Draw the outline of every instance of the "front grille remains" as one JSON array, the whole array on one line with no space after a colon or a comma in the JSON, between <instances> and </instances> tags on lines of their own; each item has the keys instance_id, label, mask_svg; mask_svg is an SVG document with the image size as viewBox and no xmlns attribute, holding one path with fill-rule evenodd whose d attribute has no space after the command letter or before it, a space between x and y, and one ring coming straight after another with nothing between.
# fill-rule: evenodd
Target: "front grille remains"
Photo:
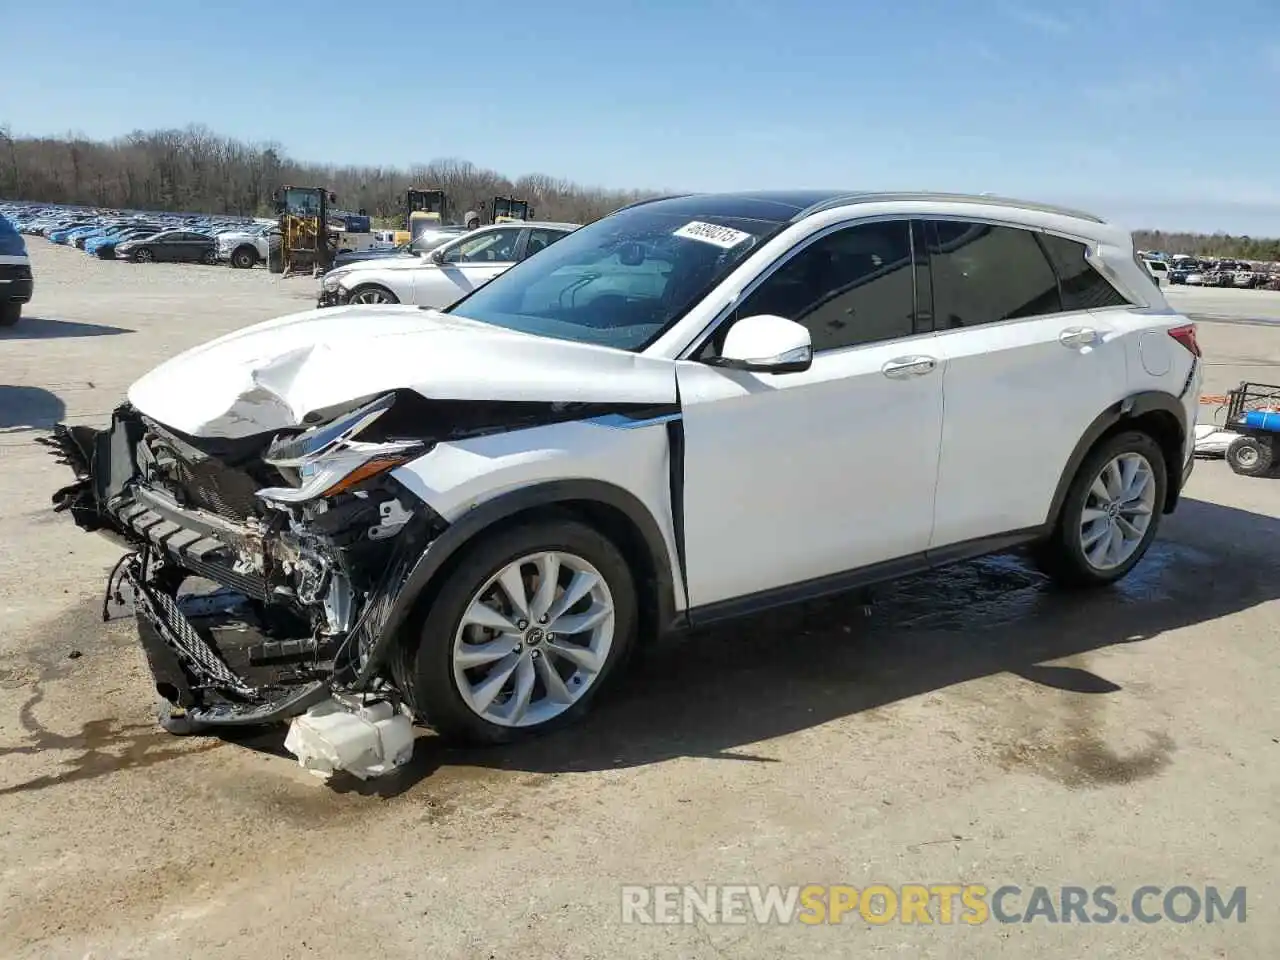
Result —
<instances>
[{"instance_id":1,"label":"front grille remains","mask_svg":"<svg viewBox=\"0 0 1280 960\"><path fill-rule=\"evenodd\" d=\"M227 519L243 521L256 515L256 491L260 486L250 474L209 455L185 442L153 426L146 433L144 441L154 466L166 483L180 496L186 505L207 510Z\"/></svg>"}]
</instances>

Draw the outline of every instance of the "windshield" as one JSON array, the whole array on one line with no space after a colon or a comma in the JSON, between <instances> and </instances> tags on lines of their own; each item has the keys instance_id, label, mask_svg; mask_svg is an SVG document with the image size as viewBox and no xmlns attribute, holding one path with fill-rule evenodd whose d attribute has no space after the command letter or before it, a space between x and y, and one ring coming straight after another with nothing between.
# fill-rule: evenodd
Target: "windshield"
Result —
<instances>
[{"instance_id":1,"label":"windshield","mask_svg":"<svg viewBox=\"0 0 1280 960\"><path fill-rule=\"evenodd\" d=\"M520 332L635 351L643 349L678 319L753 250L785 224L775 219L754 219L699 211L686 203L661 202L626 209L581 228L505 272L450 308L447 312Z\"/></svg>"}]
</instances>

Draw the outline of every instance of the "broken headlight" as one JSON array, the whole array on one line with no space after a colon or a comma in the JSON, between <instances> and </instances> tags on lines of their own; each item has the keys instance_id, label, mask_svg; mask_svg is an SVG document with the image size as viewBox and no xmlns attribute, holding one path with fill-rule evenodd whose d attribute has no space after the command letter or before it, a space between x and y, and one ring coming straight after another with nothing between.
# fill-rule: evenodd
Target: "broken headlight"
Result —
<instances>
[{"instance_id":1,"label":"broken headlight","mask_svg":"<svg viewBox=\"0 0 1280 960\"><path fill-rule=\"evenodd\" d=\"M386 412L394 402L394 394L388 394L323 424L294 435L277 437L263 456L264 462L273 466L296 471L300 484L296 487L276 487L259 490L256 495L267 500L286 503L298 503L347 491L362 481L394 468L419 456L427 446L419 440L394 440L376 443L363 443L353 439Z\"/></svg>"}]
</instances>

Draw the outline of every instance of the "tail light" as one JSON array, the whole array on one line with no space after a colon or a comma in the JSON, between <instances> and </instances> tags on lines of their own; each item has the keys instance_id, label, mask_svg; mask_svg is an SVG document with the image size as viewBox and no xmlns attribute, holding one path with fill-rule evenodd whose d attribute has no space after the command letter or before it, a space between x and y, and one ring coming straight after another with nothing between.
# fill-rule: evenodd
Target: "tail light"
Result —
<instances>
[{"instance_id":1,"label":"tail light","mask_svg":"<svg viewBox=\"0 0 1280 960\"><path fill-rule=\"evenodd\" d=\"M1168 334L1195 357L1202 357L1201 351L1198 344L1196 332L1196 325L1192 323L1168 329Z\"/></svg>"}]
</instances>

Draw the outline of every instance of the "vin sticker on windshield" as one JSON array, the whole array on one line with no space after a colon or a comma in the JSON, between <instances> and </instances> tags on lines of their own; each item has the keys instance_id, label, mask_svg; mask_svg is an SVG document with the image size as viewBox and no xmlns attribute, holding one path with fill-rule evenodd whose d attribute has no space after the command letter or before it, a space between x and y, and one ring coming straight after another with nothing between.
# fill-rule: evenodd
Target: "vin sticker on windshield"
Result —
<instances>
[{"instance_id":1,"label":"vin sticker on windshield","mask_svg":"<svg viewBox=\"0 0 1280 960\"><path fill-rule=\"evenodd\" d=\"M725 249L730 249L750 238L751 234L726 227L699 221L692 221L674 231L673 235L712 244Z\"/></svg>"}]
</instances>

